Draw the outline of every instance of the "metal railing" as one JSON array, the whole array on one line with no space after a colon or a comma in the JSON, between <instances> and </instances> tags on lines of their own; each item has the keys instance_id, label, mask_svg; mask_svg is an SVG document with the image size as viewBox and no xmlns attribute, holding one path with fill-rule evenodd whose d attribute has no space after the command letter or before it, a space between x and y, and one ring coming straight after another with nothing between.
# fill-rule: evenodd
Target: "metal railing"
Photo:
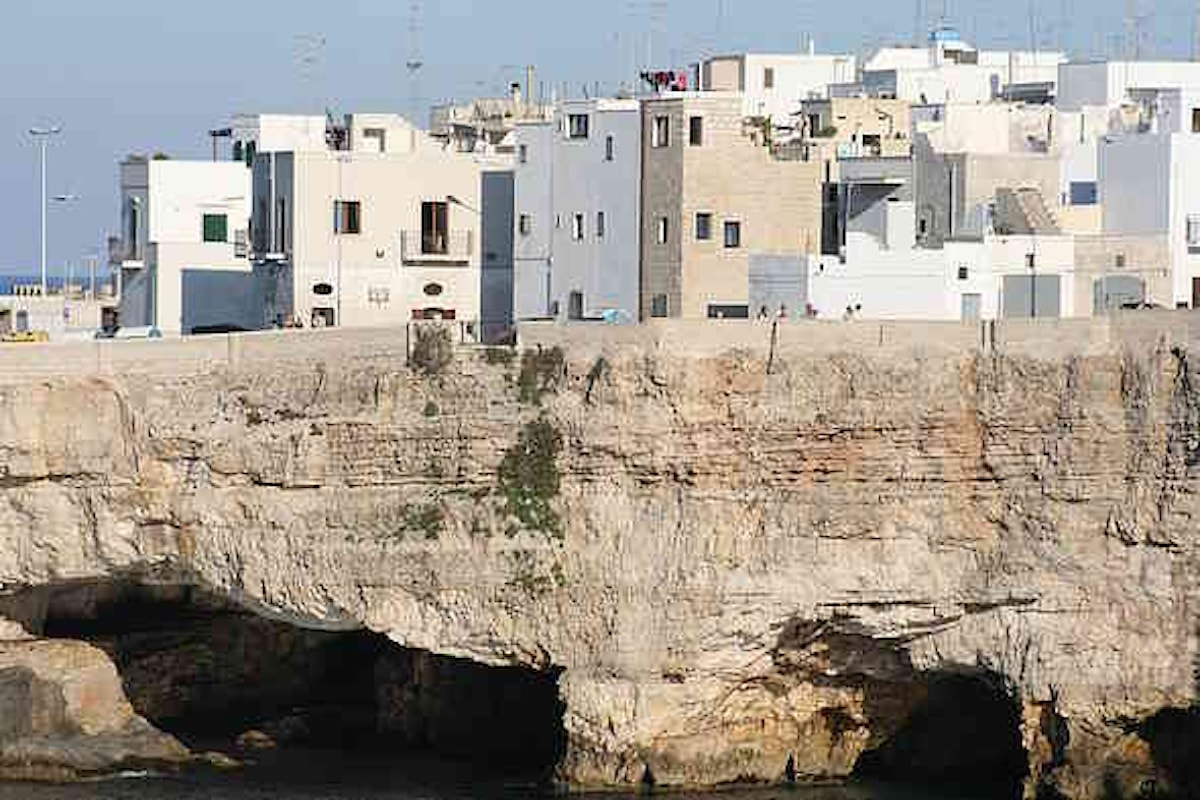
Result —
<instances>
[{"instance_id":1,"label":"metal railing","mask_svg":"<svg viewBox=\"0 0 1200 800\"><path fill-rule=\"evenodd\" d=\"M453 231L442 233L434 233L418 231L402 231L400 237L401 260L405 265L426 266L466 266L470 264L474 250L474 231Z\"/></svg>"}]
</instances>

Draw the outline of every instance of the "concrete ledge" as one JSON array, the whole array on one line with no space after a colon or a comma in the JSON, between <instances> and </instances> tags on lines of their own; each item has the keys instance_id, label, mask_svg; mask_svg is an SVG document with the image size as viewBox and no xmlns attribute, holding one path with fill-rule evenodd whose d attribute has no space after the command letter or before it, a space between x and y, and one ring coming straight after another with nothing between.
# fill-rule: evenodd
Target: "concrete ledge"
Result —
<instances>
[{"instance_id":1,"label":"concrete ledge","mask_svg":"<svg viewBox=\"0 0 1200 800\"><path fill-rule=\"evenodd\" d=\"M1132 312L1088 320L1003 321L972 323L848 322L782 322L778 325L758 322L665 320L639 326L539 323L521 324L518 336L522 348L561 347L577 359L622 351L640 351L684 358L709 358L737 351L788 358L851 353L874 357L914 356L944 359L991 352L1042 359L1119 354L1126 350L1180 347L1200 350L1200 311ZM250 367L259 363L310 365L314 363L386 362L400 369L407 363L409 329L401 328L279 331L146 341L106 341L0 346L0 383L88 376L131 375L182 375Z\"/></svg>"}]
</instances>

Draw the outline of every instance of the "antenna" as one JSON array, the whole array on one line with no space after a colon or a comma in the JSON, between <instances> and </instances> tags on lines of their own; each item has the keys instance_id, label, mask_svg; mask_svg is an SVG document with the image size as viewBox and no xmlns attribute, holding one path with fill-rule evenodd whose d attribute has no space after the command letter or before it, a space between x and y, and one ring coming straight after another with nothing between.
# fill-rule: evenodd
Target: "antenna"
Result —
<instances>
[{"instance_id":1,"label":"antenna","mask_svg":"<svg viewBox=\"0 0 1200 800\"><path fill-rule=\"evenodd\" d=\"M421 73L424 67L422 40L423 28L423 7L422 0L410 0L408 11L408 55L405 66L408 75L409 89L409 104L410 122L415 126L420 127L421 105Z\"/></svg>"}]
</instances>

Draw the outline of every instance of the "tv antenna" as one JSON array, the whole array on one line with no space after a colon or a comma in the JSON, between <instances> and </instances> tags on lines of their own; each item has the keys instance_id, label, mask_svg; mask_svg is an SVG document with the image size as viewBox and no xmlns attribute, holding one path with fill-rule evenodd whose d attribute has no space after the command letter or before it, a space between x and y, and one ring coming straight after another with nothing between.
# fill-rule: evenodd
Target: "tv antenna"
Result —
<instances>
[{"instance_id":1,"label":"tv antenna","mask_svg":"<svg viewBox=\"0 0 1200 800\"><path fill-rule=\"evenodd\" d=\"M423 0L411 0L408 9L408 55L405 66L408 75L409 91L410 120L413 125L420 127L421 105L421 73L425 66L423 55Z\"/></svg>"}]
</instances>

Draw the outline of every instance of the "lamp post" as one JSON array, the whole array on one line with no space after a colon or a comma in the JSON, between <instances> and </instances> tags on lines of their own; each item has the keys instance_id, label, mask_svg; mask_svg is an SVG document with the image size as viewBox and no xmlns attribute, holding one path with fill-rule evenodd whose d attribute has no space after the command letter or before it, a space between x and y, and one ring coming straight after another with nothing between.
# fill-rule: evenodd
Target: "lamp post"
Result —
<instances>
[{"instance_id":1,"label":"lamp post","mask_svg":"<svg viewBox=\"0 0 1200 800\"><path fill-rule=\"evenodd\" d=\"M59 194L50 198L51 202L64 205L76 202L82 198L75 194ZM63 285L64 303L69 289L70 273L70 262L67 262L66 267L67 271ZM44 272L42 281L46 280ZM47 291L43 288L43 295Z\"/></svg>"},{"instance_id":2,"label":"lamp post","mask_svg":"<svg viewBox=\"0 0 1200 800\"><path fill-rule=\"evenodd\" d=\"M62 127L58 125L32 128L28 132L40 145L41 211L41 291L43 297L47 295L47 181L47 153L49 140L62 132Z\"/></svg>"}]
</instances>

